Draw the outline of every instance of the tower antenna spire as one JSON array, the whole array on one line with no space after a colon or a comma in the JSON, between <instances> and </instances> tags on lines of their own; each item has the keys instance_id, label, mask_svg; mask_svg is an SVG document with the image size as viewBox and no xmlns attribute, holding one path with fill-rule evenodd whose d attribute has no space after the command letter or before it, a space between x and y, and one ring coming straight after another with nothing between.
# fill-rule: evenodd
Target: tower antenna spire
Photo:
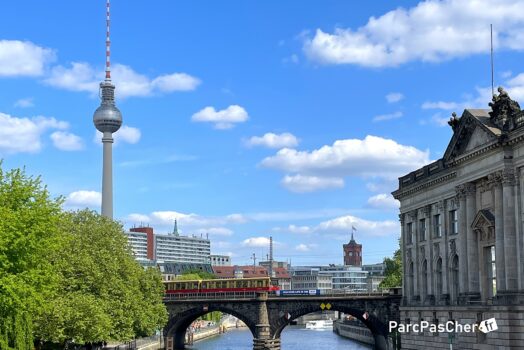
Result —
<instances>
[{"instance_id":1,"label":"tower antenna spire","mask_svg":"<svg viewBox=\"0 0 524 350\"><path fill-rule=\"evenodd\" d=\"M110 53L111 55L110 48L111 44L110 37L110 0L107 0L106 3L106 60L105 77L106 81L111 81L110 59Z\"/></svg>"},{"instance_id":2,"label":"tower antenna spire","mask_svg":"<svg viewBox=\"0 0 524 350\"><path fill-rule=\"evenodd\" d=\"M491 56L490 54L491 62L491 81L492 95L494 95L494 69L493 50L493 26L494 25L490 24L490 42Z\"/></svg>"}]
</instances>

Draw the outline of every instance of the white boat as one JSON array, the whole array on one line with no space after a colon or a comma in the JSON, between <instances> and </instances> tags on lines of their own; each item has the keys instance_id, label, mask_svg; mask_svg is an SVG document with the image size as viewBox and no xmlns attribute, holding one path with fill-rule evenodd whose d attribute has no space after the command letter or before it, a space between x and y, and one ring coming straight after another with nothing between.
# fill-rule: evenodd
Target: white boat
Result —
<instances>
[{"instance_id":1,"label":"white boat","mask_svg":"<svg viewBox=\"0 0 524 350\"><path fill-rule=\"evenodd\" d=\"M321 330L328 329L332 329L333 325L333 321L331 320L312 320L314 321L310 321L306 322L306 329L312 329Z\"/></svg>"}]
</instances>

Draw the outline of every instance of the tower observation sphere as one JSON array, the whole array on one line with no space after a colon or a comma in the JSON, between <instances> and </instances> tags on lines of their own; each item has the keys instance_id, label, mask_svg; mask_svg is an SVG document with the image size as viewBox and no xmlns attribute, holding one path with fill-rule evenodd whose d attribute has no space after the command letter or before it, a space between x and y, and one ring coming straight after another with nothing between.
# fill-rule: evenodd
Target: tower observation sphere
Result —
<instances>
[{"instance_id":1,"label":"tower observation sphere","mask_svg":"<svg viewBox=\"0 0 524 350\"><path fill-rule=\"evenodd\" d=\"M101 105L96 110L93 116L93 121L97 130L103 133L115 133L122 126L122 116L120 111L115 104L114 94L115 86L107 81L100 83L101 101Z\"/></svg>"}]
</instances>

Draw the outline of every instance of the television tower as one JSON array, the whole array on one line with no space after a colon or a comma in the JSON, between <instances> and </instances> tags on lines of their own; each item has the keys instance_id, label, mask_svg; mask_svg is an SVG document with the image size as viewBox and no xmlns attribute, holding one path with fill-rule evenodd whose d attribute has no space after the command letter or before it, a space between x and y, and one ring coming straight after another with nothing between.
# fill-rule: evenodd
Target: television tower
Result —
<instances>
[{"instance_id":1,"label":"television tower","mask_svg":"<svg viewBox=\"0 0 524 350\"><path fill-rule=\"evenodd\" d=\"M115 104L115 94L114 96L115 87L111 82L110 59L110 0L106 1L106 57L105 80L100 83L100 90L101 104L96 110L93 116L93 121L97 130L103 133L102 141L103 145L103 164L102 187L102 199L101 214L111 219L113 218L113 197L112 174L112 144L114 141L112 135L122 126L122 117L121 113Z\"/></svg>"}]
</instances>

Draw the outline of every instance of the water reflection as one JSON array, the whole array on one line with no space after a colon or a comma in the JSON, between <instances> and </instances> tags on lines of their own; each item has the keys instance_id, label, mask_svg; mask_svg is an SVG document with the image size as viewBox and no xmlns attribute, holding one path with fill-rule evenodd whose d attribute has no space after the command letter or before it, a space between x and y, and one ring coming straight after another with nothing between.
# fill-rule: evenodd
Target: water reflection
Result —
<instances>
[{"instance_id":1,"label":"water reflection","mask_svg":"<svg viewBox=\"0 0 524 350\"><path fill-rule=\"evenodd\" d=\"M289 326L284 329L281 336L282 344L281 346L282 350L345 350L369 350L369 347L337 335L330 330L312 330L306 329L301 326ZM200 341L194 344L192 349L199 350L252 350L252 343L253 341L251 332L247 329L233 329L222 335Z\"/></svg>"}]
</instances>

